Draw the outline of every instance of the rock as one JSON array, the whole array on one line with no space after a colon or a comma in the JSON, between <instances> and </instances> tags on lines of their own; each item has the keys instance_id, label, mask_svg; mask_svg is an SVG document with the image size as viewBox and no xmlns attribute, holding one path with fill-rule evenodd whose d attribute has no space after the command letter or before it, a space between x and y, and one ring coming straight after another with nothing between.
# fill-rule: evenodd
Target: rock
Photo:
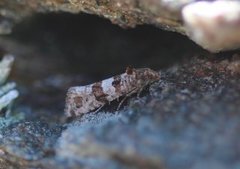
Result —
<instances>
[{"instance_id":1,"label":"rock","mask_svg":"<svg viewBox=\"0 0 240 169\"><path fill-rule=\"evenodd\" d=\"M181 24L178 21L179 18L178 11L183 5L188 3L193 0L181 1L177 1L177 3L166 1L158 1L154 0L150 1L140 0L128 0L120 1L116 0L112 1L100 0L74 0L60 1L54 0L34 1L28 0L10 3L5 0L1 2L0 6L3 12L2 16L6 18L10 18L14 21L18 21L25 17L37 12L41 12L43 13L57 11L61 11L73 13L77 13L82 12L99 15L109 19L113 22L123 27L134 27L139 24L150 23L158 25L166 29L177 30L183 32ZM21 10L20 14L18 15L19 10Z\"/></svg>"},{"instance_id":2,"label":"rock","mask_svg":"<svg viewBox=\"0 0 240 169\"><path fill-rule=\"evenodd\" d=\"M136 126L122 121L124 117L119 118L114 118L108 119L104 122L99 125L91 125L87 127L83 127L73 126L68 128L62 135L59 141L59 147L57 147L57 158L64 159L74 160L77 162L82 162L82 165L86 168L104 168L102 167L111 168L113 165L117 168L163 168L161 156L161 152L156 149L159 147L158 137L154 138L154 134L158 133L146 133L148 137L144 134L146 128L142 130ZM66 168L72 168L71 165ZM90 156L92 160L88 159Z\"/></svg>"},{"instance_id":3,"label":"rock","mask_svg":"<svg viewBox=\"0 0 240 169\"><path fill-rule=\"evenodd\" d=\"M65 1L53 0L31 1L33 0L15 1L2 0L0 4L0 14L3 18L0 24L0 34L9 33L14 24L19 22L25 18L33 15L37 13L47 13L59 11L72 13L74 14L82 12L99 15L108 19L113 23L117 24L125 28L129 27L133 28L137 25L148 24L152 24L163 29L168 30L175 31L188 36L193 40L204 48L212 52L216 52L238 48L239 46L239 23L238 25L240 7L239 2L232 0L220 0L212 2L210 1L184 0L171 1L167 0L114 0L110 1L106 0L67 0ZM228 6L228 9L223 7Z\"/></svg>"},{"instance_id":4,"label":"rock","mask_svg":"<svg viewBox=\"0 0 240 169\"><path fill-rule=\"evenodd\" d=\"M182 11L184 21L187 29L187 33L190 38L203 47L208 50L214 52L231 49L238 48L240 45L240 31L239 27L240 15L240 1L214 1L212 2L200 1L195 3L185 6Z\"/></svg>"},{"instance_id":5,"label":"rock","mask_svg":"<svg viewBox=\"0 0 240 169\"><path fill-rule=\"evenodd\" d=\"M200 168L214 169L225 168L230 168L237 169L239 165L238 159L239 153L237 148L240 139L238 135L238 130L240 122L238 101L239 99L239 56L235 54L232 58L224 59L207 59L193 58L182 63L161 71L161 80L151 86L140 98L132 97L129 101L129 105L120 111L109 111L113 105L107 106L104 110L97 113L90 113L86 114L80 118L75 119L67 123L49 124L40 119L29 122L27 119L23 119L0 129L0 159L2 166L22 168L39 168L43 169L58 168L66 168L70 169L85 168L114 168L118 169L127 168L151 168L156 169L167 168L171 169Z\"/></svg>"},{"instance_id":6,"label":"rock","mask_svg":"<svg viewBox=\"0 0 240 169\"><path fill-rule=\"evenodd\" d=\"M64 14L53 14L34 17L35 24L27 24L12 34L0 39L0 53L8 51L16 55L16 61L11 78L16 81L21 95L16 103L10 116L0 118L0 168L38 169L65 168L69 169L88 168L94 169L103 168L129 169L138 168L158 168L175 169L188 168L193 169L204 168L208 169L239 168L239 98L239 71L240 60L238 51L214 55L202 50L182 36L171 32L165 32L149 26L144 26L131 30L123 30L96 17ZM65 95L68 87L75 85L84 85L121 73L129 63L136 67L150 67L157 71L161 71L161 79L143 92L140 98L133 96L127 100L120 111L116 111L119 102L115 101L105 107L100 112L86 114L81 118L65 121L63 109Z\"/></svg>"},{"instance_id":7,"label":"rock","mask_svg":"<svg viewBox=\"0 0 240 169\"><path fill-rule=\"evenodd\" d=\"M237 60L227 61L210 61L194 58L190 62L161 71L162 79L150 88L150 94L140 99L132 99L130 107L114 115L104 112L100 112L96 114L87 114L69 124L67 129L62 134L57 143L55 160L63 162L62 168L77 168L78 165L84 168L171 168L209 168L213 169L222 168L238 168L239 163L236 159L239 154L236 147L240 139L237 134L240 120L238 112L238 104L234 104L239 98L239 85L238 71L227 69L229 65ZM58 167L57 163L51 167Z\"/></svg>"},{"instance_id":8,"label":"rock","mask_svg":"<svg viewBox=\"0 0 240 169\"><path fill-rule=\"evenodd\" d=\"M24 121L26 122L20 122L13 124L8 127L4 128L0 131L1 139L0 138L1 151L3 152L1 156L2 160L0 161L4 161L6 160L12 164L16 166L22 167L23 166L27 167L31 166L31 163L26 161L33 161L40 160L48 155L52 155L52 149L54 145L56 140L60 135L61 131L61 127L57 126L50 127L49 125L43 122L36 121L30 122Z\"/></svg>"}]
</instances>

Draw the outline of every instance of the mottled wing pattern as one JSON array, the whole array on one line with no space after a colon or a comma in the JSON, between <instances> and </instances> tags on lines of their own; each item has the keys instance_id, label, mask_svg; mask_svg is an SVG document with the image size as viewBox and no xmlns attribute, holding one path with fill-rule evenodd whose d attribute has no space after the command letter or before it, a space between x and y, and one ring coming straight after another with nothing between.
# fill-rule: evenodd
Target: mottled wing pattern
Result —
<instances>
[{"instance_id":1,"label":"mottled wing pattern","mask_svg":"<svg viewBox=\"0 0 240 169\"><path fill-rule=\"evenodd\" d=\"M127 68L125 73L115 76L111 78L85 86L79 86L70 88L67 93L66 104L65 112L68 117L72 117L87 113L105 105L105 104L114 100L122 96L128 95L128 93L132 92L136 92L144 87L149 84L160 79L159 73L147 68L137 69Z\"/></svg>"}]
</instances>

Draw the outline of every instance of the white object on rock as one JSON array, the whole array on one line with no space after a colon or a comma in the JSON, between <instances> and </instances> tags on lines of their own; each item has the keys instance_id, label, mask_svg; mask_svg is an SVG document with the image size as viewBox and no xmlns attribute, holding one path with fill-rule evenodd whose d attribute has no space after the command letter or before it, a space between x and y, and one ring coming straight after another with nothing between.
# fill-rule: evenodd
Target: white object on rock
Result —
<instances>
[{"instance_id":1,"label":"white object on rock","mask_svg":"<svg viewBox=\"0 0 240 169\"><path fill-rule=\"evenodd\" d=\"M236 48L240 47L240 1L219 0L219 1L210 2L204 1L196 2L185 6L182 11L182 16L186 27L186 31L189 37L197 43L202 46L206 49L213 52L217 52L223 50Z\"/></svg>"},{"instance_id":2,"label":"white object on rock","mask_svg":"<svg viewBox=\"0 0 240 169\"><path fill-rule=\"evenodd\" d=\"M9 75L10 71L11 71L12 65L14 61L14 56L13 56L9 54L5 55L0 63L0 84L3 84L6 80Z\"/></svg>"},{"instance_id":3,"label":"white object on rock","mask_svg":"<svg viewBox=\"0 0 240 169\"><path fill-rule=\"evenodd\" d=\"M1 110L5 107L7 106L15 99L19 96L19 92L16 90L12 90L10 91L4 95L0 97L0 110Z\"/></svg>"}]
</instances>

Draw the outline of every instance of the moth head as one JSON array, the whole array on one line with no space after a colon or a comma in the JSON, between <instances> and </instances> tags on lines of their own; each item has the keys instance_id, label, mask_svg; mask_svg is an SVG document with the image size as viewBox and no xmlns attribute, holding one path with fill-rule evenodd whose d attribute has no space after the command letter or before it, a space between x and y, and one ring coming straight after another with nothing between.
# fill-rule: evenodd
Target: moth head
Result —
<instances>
[{"instance_id":1,"label":"moth head","mask_svg":"<svg viewBox=\"0 0 240 169\"><path fill-rule=\"evenodd\" d=\"M136 69L137 73L138 78L137 76L137 78L147 83L152 83L156 81L160 80L160 73L151 69L147 68L143 68L141 69Z\"/></svg>"},{"instance_id":2,"label":"moth head","mask_svg":"<svg viewBox=\"0 0 240 169\"><path fill-rule=\"evenodd\" d=\"M127 66L126 71L126 72L128 75L132 75L134 71L134 68L131 66Z\"/></svg>"}]
</instances>

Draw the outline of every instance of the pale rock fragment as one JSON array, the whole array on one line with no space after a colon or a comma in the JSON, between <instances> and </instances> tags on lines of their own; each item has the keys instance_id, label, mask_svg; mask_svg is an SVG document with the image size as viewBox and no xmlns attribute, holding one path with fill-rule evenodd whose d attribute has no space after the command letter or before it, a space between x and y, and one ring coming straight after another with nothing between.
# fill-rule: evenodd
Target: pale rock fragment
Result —
<instances>
[{"instance_id":1,"label":"pale rock fragment","mask_svg":"<svg viewBox=\"0 0 240 169\"><path fill-rule=\"evenodd\" d=\"M217 52L222 50L226 50L238 48L240 45L240 1L234 1L220 0L218 1L210 2L204 1L196 2L185 6L182 11L182 15L186 28L186 32L191 39L208 50L212 52Z\"/></svg>"}]
</instances>

